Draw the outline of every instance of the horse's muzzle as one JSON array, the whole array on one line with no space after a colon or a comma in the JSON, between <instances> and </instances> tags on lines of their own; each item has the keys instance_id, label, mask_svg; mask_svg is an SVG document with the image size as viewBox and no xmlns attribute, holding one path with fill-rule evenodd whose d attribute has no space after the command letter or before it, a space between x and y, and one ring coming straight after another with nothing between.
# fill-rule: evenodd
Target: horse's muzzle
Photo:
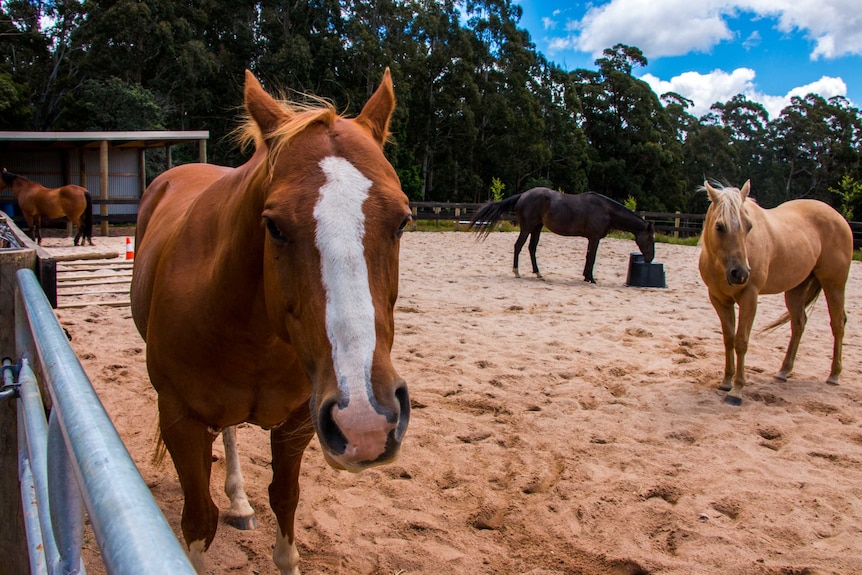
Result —
<instances>
[{"instance_id":1,"label":"horse's muzzle","mask_svg":"<svg viewBox=\"0 0 862 575\"><path fill-rule=\"evenodd\" d=\"M327 462L334 468L355 472L391 461L397 457L410 418L410 404L406 385L402 384L394 390L394 401L391 407L383 407L375 403L372 410L370 404L365 404L360 407L351 407L350 402L343 407L334 401L325 404L318 415L318 433Z\"/></svg>"},{"instance_id":2,"label":"horse's muzzle","mask_svg":"<svg viewBox=\"0 0 862 575\"><path fill-rule=\"evenodd\" d=\"M735 265L736 266L728 266L726 272L727 281L729 285L743 285L748 281L750 274L750 270L748 267Z\"/></svg>"}]
</instances>

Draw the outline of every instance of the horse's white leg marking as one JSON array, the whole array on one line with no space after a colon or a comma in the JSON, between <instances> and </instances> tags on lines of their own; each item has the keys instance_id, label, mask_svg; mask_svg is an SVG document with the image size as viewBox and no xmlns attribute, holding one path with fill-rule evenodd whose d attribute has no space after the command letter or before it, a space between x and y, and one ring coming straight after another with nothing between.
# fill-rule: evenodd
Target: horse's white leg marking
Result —
<instances>
[{"instance_id":1,"label":"horse's white leg marking","mask_svg":"<svg viewBox=\"0 0 862 575\"><path fill-rule=\"evenodd\" d=\"M254 511L247 498L244 488L244 481L239 460L235 426L229 426L222 431L222 435L225 451L226 474L224 488L226 493L230 500L230 508L228 512L228 517L233 519L234 526L241 529L252 529L256 527L254 519Z\"/></svg>"},{"instance_id":2,"label":"horse's white leg marking","mask_svg":"<svg viewBox=\"0 0 862 575\"><path fill-rule=\"evenodd\" d=\"M188 552L188 556L196 572L200 575L205 575L205 547L204 549L205 541L203 540L198 540L189 544Z\"/></svg>"},{"instance_id":3,"label":"horse's white leg marking","mask_svg":"<svg viewBox=\"0 0 862 575\"><path fill-rule=\"evenodd\" d=\"M273 553L273 558L275 565L279 568L281 575L301 575L298 566L300 557L294 541L289 543L288 539L281 534L280 529L277 528L276 541Z\"/></svg>"},{"instance_id":4,"label":"horse's white leg marking","mask_svg":"<svg viewBox=\"0 0 862 575\"><path fill-rule=\"evenodd\" d=\"M351 162L339 157L326 157L319 163L326 177L314 210L316 225L315 243L320 253L322 278L326 294L326 330L332 349L332 357L339 388L347 404L333 408L333 417L345 433L349 443L345 457L351 460L374 460L384 451L388 430L385 419L375 408L371 383L372 358L376 343L375 312L371 296L364 250L365 222L363 206L372 184Z\"/></svg>"}]
</instances>

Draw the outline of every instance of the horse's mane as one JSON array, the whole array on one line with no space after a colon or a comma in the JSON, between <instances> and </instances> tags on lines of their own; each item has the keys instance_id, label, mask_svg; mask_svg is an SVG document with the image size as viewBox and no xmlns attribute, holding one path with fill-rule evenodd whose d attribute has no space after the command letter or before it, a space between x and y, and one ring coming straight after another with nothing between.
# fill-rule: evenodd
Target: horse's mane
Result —
<instances>
[{"instance_id":1,"label":"horse's mane","mask_svg":"<svg viewBox=\"0 0 862 575\"><path fill-rule=\"evenodd\" d=\"M25 179L23 177L13 173L3 170L2 173L2 177L4 181L7 185L12 185L15 179L19 178Z\"/></svg>"},{"instance_id":2,"label":"horse's mane","mask_svg":"<svg viewBox=\"0 0 862 575\"><path fill-rule=\"evenodd\" d=\"M616 200L598 192L591 191L586 193L591 193L601 198L609 203L621 208L634 214L637 215L636 212L633 211L620 202Z\"/></svg>"},{"instance_id":3,"label":"horse's mane","mask_svg":"<svg viewBox=\"0 0 862 575\"><path fill-rule=\"evenodd\" d=\"M719 204L711 204L716 208L715 217L723 221L737 225L741 224L737 216L741 212L743 200L739 188L715 182L711 182L710 186L718 192L722 200ZM749 196L745 201L757 203L755 199ZM697 191L706 191L706 186L699 186Z\"/></svg>"},{"instance_id":4,"label":"horse's mane","mask_svg":"<svg viewBox=\"0 0 862 575\"><path fill-rule=\"evenodd\" d=\"M307 95L311 103L301 103L284 100L278 101L289 119L283 123L274 131L265 135L268 149L268 158L256 170L257 174L265 178L269 173L281 151L291 143L293 139L310 126L319 123L330 127L343 116L337 112L333 104L325 99ZM236 132L236 137L243 149L247 149L253 146L257 148L263 143L264 137L258 125L246 111L243 122Z\"/></svg>"}]
</instances>

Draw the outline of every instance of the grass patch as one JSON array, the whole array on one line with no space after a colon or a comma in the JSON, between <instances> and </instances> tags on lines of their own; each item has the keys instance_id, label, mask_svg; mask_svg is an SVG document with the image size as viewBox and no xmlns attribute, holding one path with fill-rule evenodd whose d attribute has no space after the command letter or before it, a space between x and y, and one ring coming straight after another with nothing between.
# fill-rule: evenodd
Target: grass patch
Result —
<instances>
[{"instance_id":1,"label":"grass patch","mask_svg":"<svg viewBox=\"0 0 862 575\"><path fill-rule=\"evenodd\" d=\"M459 231L469 231L466 224L462 224L456 221L447 219L432 220L420 220L414 221L412 225L408 226L408 230L422 232ZM662 234L656 234L656 242L681 245L696 246L700 237L698 236L679 238ZM501 221L494 225L493 231L509 232L518 231L519 227L517 225L507 221ZM628 232L612 231L607 237L618 239L634 240L634 235ZM862 253L854 253L854 259L862 258ZM543 228L544 232L550 233L547 228Z\"/></svg>"},{"instance_id":2,"label":"grass patch","mask_svg":"<svg viewBox=\"0 0 862 575\"><path fill-rule=\"evenodd\" d=\"M407 229L411 231L429 232L452 231L469 231L467 225L453 220L442 219L438 220L415 220ZM513 231L519 231L517 226L507 221L503 221L494 225L494 231L502 231L506 232Z\"/></svg>"},{"instance_id":3,"label":"grass patch","mask_svg":"<svg viewBox=\"0 0 862 575\"><path fill-rule=\"evenodd\" d=\"M655 237L656 243L661 243L691 246L696 246L699 240L699 236L685 237L675 237L657 233ZM626 232L612 231L607 237L618 239L634 240L634 235L630 233Z\"/></svg>"},{"instance_id":4,"label":"grass patch","mask_svg":"<svg viewBox=\"0 0 862 575\"><path fill-rule=\"evenodd\" d=\"M466 224L461 224L452 220L442 219L440 220L421 220L415 221L406 229L413 231L437 232L442 231L468 231ZM675 237L657 233L655 242L670 244L692 246L697 246L700 236L682 237ZM503 220L494 226L494 231L513 232L519 229L517 225ZM607 237L618 239L634 240L633 234L625 232L612 231ZM856 261L862 261L862 250L854 250L852 258Z\"/></svg>"}]
</instances>

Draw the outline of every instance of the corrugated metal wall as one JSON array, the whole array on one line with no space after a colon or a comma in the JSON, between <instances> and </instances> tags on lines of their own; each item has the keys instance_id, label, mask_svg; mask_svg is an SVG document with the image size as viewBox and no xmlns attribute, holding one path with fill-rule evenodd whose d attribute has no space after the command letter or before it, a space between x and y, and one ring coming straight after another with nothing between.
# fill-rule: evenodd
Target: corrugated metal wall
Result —
<instances>
[{"instance_id":1,"label":"corrugated metal wall","mask_svg":"<svg viewBox=\"0 0 862 575\"><path fill-rule=\"evenodd\" d=\"M1 166L12 172L51 188L69 184L81 185L80 149L57 149L55 150L11 150L4 153ZM140 149L110 148L108 156L109 167L108 188L108 198L120 198L139 199L142 193L141 180ZM101 188L99 170L99 149L84 149L84 154L86 181L83 185L94 199L101 197ZM129 221L134 221L137 213L137 205L109 205L109 215L127 215ZM0 210L10 213L7 209L11 206L13 199L12 190L3 190L0 194ZM97 206L93 211L97 215L101 212Z\"/></svg>"}]
</instances>

